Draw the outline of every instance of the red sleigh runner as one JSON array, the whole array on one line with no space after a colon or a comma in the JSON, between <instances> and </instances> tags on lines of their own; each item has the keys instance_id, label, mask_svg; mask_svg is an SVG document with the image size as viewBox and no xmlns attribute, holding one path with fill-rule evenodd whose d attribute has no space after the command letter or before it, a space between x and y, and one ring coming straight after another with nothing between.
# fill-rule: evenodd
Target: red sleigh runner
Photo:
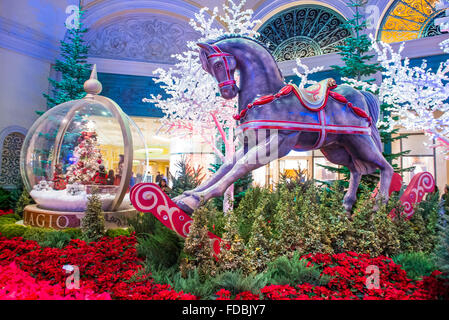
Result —
<instances>
[{"instance_id":1,"label":"red sleigh runner","mask_svg":"<svg viewBox=\"0 0 449 320\"><path fill-rule=\"evenodd\" d=\"M401 202L404 208L402 213L408 220L412 217L414 213L414 205L421 202L423 199L425 194L428 193L434 192L435 188L435 181L432 175L428 172L422 172L413 176L412 180L403 194L400 199ZM396 215L393 209L390 213L390 215L392 218Z\"/></svg>"},{"instance_id":2,"label":"red sleigh runner","mask_svg":"<svg viewBox=\"0 0 449 320\"><path fill-rule=\"evenodd\" d=\"M402 195L400 199L403 206L403 210L402 215L409 219L413 216L414 212L414 206L422 201L426 193L434 192L435 188L435 181L431 173L427 172L422 172L415 175ZM390 195L394 192L400 192L402 185L402 177L398 173L394 173L390 187L389 194ZM372 195L374 199L377 195L379 186L377 186ZM394 208L389 214L391 218L394 218L396 215Z\"/></svg>"},{"instance_id":3,"label":"red sleigh runner","mask_svg":"<svg viewBox=\"0 0 449 320\"><path fill-rule=\"evenodd\" d=\"M151 213L166 227L174 231L183 237L187 237L190 231L190 227L193 221L194 220L183 211L161 190L159 186L153 183L139 183L132 188L130 194L131 202L138 212ZM221 239L209 231L209 236L211 241L211 245L215 256L219 256Z\"/></svg>"}]
</instances>

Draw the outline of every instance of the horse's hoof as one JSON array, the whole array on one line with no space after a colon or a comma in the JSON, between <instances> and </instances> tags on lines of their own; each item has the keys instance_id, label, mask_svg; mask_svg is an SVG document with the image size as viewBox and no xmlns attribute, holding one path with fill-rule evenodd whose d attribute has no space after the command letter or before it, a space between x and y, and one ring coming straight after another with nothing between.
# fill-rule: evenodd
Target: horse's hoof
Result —
<instances>
[{"instance_id":1,"label":"horse's hoof","mask_svg":"<svg viewBox=\"0 0 449 320\"><path fill-rule=\"evenodd\" d=\"M186 197L186 196L182 194L180 195L179 195L172 199L172 201L176 203L179 202Z\"/></svg>"},{"instance_id":2,"label":"horse's hoof","mask_svg":"<svg viewBox=\"0 0 449 320\"><path fill-rule=\"evenodd\" d=\"M347 211L346 213L348 220L352 222L353 220L354 215L352 215L350 211Z\"/></svg>"},{"instance_id":3,"label":"horse's hoof","mask_svg":"<svg viewBox=\"0 0 449 320\"><path fill-rule=\"evenodd\" d=\"M194 210L187 205L181 200L175 202L178 207L189 216L193 216L192 215L194 211Z\"/></svg>"},{"instance_id":4,"label":"horse's hoof","mask_svg":"<svg viewBox=\"0 0 449 320\"><path fill-rule=\"evenodd\" d=\"M200 200L197 196L193 195L192 196L184 197L176 202L179 208L183 210L184 212L190 216L191 216L194 211L194 210L198 208L200 204Z\"/></svg>"}]
</instances>

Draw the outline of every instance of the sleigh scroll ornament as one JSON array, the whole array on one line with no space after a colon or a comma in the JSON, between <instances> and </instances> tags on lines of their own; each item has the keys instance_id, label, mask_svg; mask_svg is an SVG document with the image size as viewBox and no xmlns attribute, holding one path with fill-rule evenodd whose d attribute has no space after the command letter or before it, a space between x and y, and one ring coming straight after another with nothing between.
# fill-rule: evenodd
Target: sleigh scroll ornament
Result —
<instances>
[{"instance_id":1,"label":"sleigh scroll ornament","mask_svg":"<svg viewBox=\"0 0 449 320\"><path fill-rule=\"evenodd\" d=\"M166 227L174 231L181 236L186 238L189 233L191 225L194 220L185 213L160 189L158 185L151 183L140 183L133 187L130 194L130 198L133 205L138 211L145 213L151 213ZM209 236L215 257L219 255L221 238L209 232Z\"/></svg>"}]
</instances>

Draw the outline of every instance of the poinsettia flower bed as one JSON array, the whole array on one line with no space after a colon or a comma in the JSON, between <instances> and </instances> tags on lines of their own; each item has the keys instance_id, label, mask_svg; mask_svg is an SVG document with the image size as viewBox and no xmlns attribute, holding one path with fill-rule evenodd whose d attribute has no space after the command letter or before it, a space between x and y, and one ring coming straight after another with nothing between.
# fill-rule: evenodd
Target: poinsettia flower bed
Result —
<instances>
[{"instance_id":1,"label":"poinsettia flower bed","mask_svg":"<svg viewBox=\"0 0 449 320\"><path fill-rule=\"evenodd\" d=\"M34 241L27 241L20 238L8 239L0 236L0 276L0 291L0 299L12 298L23 299L105 299L121 299L188 300L201 298L184 292L177 292L168 284L155 284L150 276L137 276L137 272L142 268L135 246L137 241L134 236L105 237L96 242L87 243L81 240L72 240L64 249L52 248L42 248ZM298 285L268 285L261 289L259 294L248 292L242 292L233 297L228 290L221 289L216 294L218 300L236 299L241 300L281 300L294 299L298 300L319 299L383 299L396 300L411 299L415 300L428 299L449 299L449 286L439 276L438 270L419 281L409 279L405 271L388 257L370 257L369 255L347 252L339 254L311 254L300 257L312 265L319 266L323 273L332 276L332 280L325 286L316 286L306 283ZM79 292L66 295L62 292L67 276L63 265L73 265L79 268L81 288ZM367 289L366 282L371 273L366 271L369 266L376 266L379 271L379 289Z\"/></svg>"},{"instance_id":2,"label":"poinsettia flower bed","mask_svg":"<svg viewBox=\"0 0 449 320\"><path fill-rule=\"evenodd\" d=\"M63 268L65 264L79 267L80 285L85 289L90 289L97 293L109 293L115 299L197 299L192 295L176 292L168 285L154 284L150 277L139 277L131 281L131 277L142 267L139 263L135 246L137 241L134 236L128 237L120 236L114 238L104 237L100 241L88 243L78 239L72 240L64 249L52 248L42 248L34 241L26 241L19 237L10 239L0 236L0 266L5 266L14 262L20 269L29 274L39 281L49 281L50 285L58 284L64 286L68 276ZM0 288L4 287L4 283L0 282Z\"/></svg>"},{"instance_id":3,"label":"poinsettia flower bed","mask_svg":"<svg viewBox=\"0 0 449 320\"><path fill-rule=\"evenodd\" d=\"M32 277L27 273L18 268L14 262L6 266L0 266L0 300L111 300L109 293L95 294L92 290L81 287L78 289L66 290L58 283L52 286L49 281L39 281Z\"/></svg>"},{"instance_id":4,"label":"poinsettia flower bed","mask_svg":"<svg viewBox=\"0 0 449 320\"><path fill-rule=\"evenodd\" d=\"M7 209L9 210L4 211L6 210L0 210L0 216L12 214L14 214L14 211L11 209Z\"/></svg>"},{"instance_id":5,"label":"poinsettia flower bed","mask_svg":"<svg viewBox=\"0 0 449 320\"><path fill-rule=\"evenodd\" d=\"M272 285L262 288L260 294L254 294L250 292L243 292L236 295L235 299L242 300L261 300L265 299L274 300L367 300L424 300L449 299L449 283L438 277L442 272L436 271L419 281L413 281L407 277L406 272L390 258L382 256L373 258L366 254L359 254L352 252L337 254L309 254L300 258L308 261L309 266L316 265L322 269L322 273L334 277L326 286L316 286L306 283L294 287L289 285ZM371 266L376 266L379 271L379 288L367 289L367 279L372 273L366 271ZM217 294L220 300L227 300L231 299L230 291L222 289Z\"/></svg>"}]
</instances>

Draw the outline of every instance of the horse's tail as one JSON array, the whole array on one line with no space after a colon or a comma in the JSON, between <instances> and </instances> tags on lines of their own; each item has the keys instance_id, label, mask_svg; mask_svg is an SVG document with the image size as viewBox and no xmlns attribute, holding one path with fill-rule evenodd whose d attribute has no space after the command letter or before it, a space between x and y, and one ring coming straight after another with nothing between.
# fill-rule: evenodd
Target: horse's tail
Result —
<instances>
[{"instance_id":1,"label":"horse's tail","mask_svg":"<svg viewBox=\"0 0 449 320\"><path fill-rule=\"evenodd\" d=\"M360 91L363 95L368 106L369 114L372 119L371 128L371 135L376 145L381 153L383 150L379 131L376 125L379 119L380 115L380 103L377 97L373 94L369 92L365 91Z\"/></svg>"}]
</instances>

